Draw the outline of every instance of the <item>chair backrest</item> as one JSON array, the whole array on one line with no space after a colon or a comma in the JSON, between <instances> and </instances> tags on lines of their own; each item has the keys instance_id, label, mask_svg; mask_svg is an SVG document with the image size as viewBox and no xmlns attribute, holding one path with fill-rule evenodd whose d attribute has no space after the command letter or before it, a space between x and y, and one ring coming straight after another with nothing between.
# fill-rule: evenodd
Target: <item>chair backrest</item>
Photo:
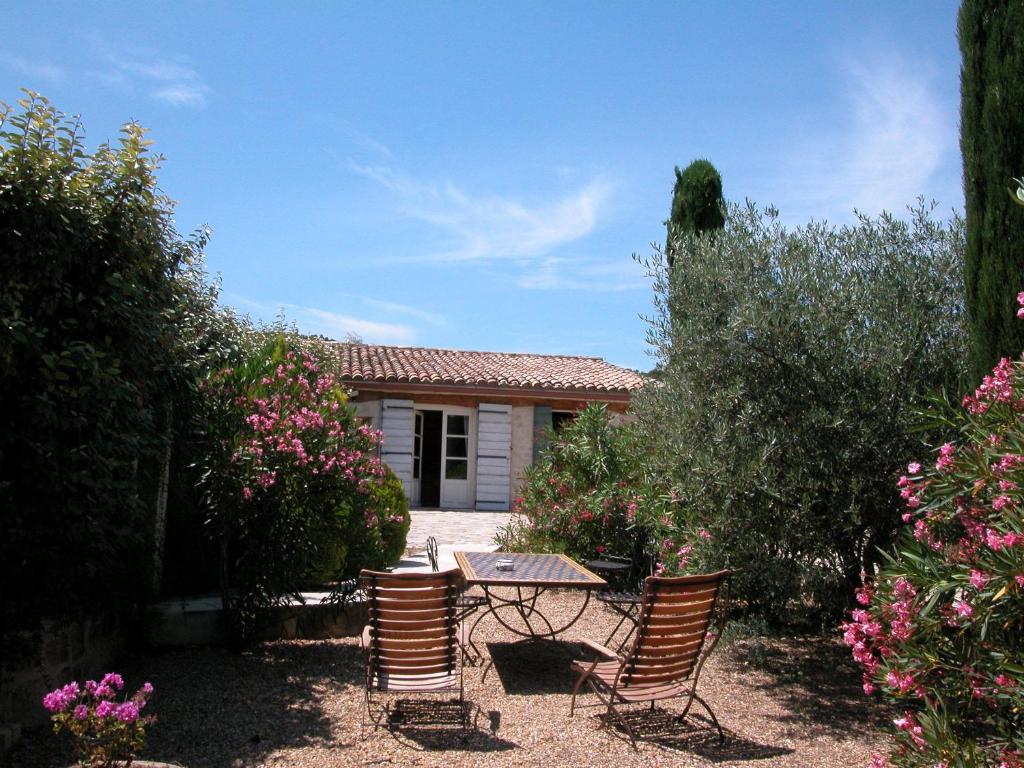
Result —
<instances>
[{"instance_id":1,"label":"chair backrest","mask_svg":"<svg viewBox=\"0 0 1024 768\"><path fill-rule=\"evenodd\" d=\"M629 686L663 684L685 681L702 661L702 651L713 618L721 586L730 571L721 571L712 574L676 577L649 577L645 580L636 636L631 651L625 660L619 677L620 685Z\"/></svg>"},{"instance_id":2,"label":"chair backrest","mask_svg":"<svg viewBox=\"0 0 1024 768\"><path fill-rule=\"evenodd\" d=\"M458 568L439 573L388 573L363 570L360 576L368 601L368 622L371 630L368 651L368 681L377 676L440 676L454 673L460 651L457 635L456 606L462 575Z\"/></svg>"},{"instance_id":3,"label":"chair backrest","mask_svg":"<svg viewBox=\"0 0 1024 768\"><path fill-rule=\"evenodd\" d=\"M434 572L439 572L438 557L438 547L436 539L434 536L429 536L426 543L428 560L431 567Z\"/></svg>"}]
</instances>

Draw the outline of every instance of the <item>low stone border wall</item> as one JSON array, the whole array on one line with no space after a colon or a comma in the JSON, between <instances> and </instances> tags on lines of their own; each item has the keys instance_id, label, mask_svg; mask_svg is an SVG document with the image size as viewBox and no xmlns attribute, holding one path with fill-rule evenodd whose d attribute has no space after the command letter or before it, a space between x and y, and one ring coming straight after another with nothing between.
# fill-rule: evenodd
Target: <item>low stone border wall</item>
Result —
<instances>
[{"instance_id":1,"label":"low stone border wall","mask_svg":"<svg viewBox=\"0 0 1024 768\"><path fill-rule=\"evenodd\" d=\"M110 671L124 650L123 627L113 613L64 622L44 620L36 630L9 633L2 640L3 657L0 661L0 724L11 724L10 732L17 731L16 724L26 727L47 722L48 716L41 703L45 693L72 680L80 680Z\"/></svg>"},{"instance_id":2,"label":"low stone border wall","mask_svg":"<svg viewBox=\"0 0 1024 768\"><path fill-rule=\"evenodd\" d=\"M144 637L147 644L156 648L178 647L192 645L211 645L223 643L225 638L220 598L200 598L196 599L163 602L153 606L146 617ZM305 638L312 640L359 635L367 619L365 601L355 599L348 601L344 606L321 604L315 597L306 603L284 606L274 609L269 625L259 636L264 640Z\"/></svg>"}]
</instances>

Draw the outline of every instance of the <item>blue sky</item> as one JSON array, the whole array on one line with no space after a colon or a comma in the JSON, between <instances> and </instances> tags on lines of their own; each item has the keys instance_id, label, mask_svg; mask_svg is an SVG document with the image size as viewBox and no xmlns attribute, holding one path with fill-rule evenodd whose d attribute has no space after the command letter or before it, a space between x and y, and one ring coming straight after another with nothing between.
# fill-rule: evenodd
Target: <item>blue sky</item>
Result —
<instances>
[{"instance_id":1,"label":"blue sky","mask_svg":"<svg viewBox=\"0 0 1024 768\"><path fill-rule=\"evenodd\" d=\"M176 223L184 233L209 224L208 267L223 277L223 302L268 321L282 310L304 330L339 338L353 332L369 342L487 350L596 355L625 366L649 370L644 320L652 305L649 281L630 257L663 240L675 167L705 156L720 169L727 199L777 205L786 223L851 220L853 209L900 211L919 194L938 201L943 215L963 208L958 140L959 63L953 2L511 3L16 3L1 1L5 32L0 48L0 99L13 104L23 86L42 92L63 111L82 115L90 147L111 138L127 119L146 125L165 159L160 186L178 202Z\"/></svg>"}]
</instances>

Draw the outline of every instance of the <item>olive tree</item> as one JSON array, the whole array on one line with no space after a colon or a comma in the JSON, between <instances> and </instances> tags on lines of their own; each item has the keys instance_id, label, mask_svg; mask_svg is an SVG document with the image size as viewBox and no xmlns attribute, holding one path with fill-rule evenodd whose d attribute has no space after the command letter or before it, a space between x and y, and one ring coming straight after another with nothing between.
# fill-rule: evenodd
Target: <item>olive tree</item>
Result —
<instances>
[{"instance_id":1,"label":"olive tree","mask_svg":"<svg viewBox=\"0 0 1024 768\"><path fill-rule=\"evenodd\" d=\"M899 522L899 500L892 485L895 471L921 446L913 409L957 379L965 354L962 287L963 226L958 218L942 224L920 203L906 220L885 214L839 228L816 222L791 230L781 225L774 210L761 211L749 204L730 207L724 228L714 239L682 233L668 245L689 267L670 271L660 250L644 261L654 280L655 315L650 319L648 338L664 376L637 396L634 407L660 470L682 491L685 524L703 524L711 533L718 564L736 569L734 585L751 608L772 616L792 597L809 597L818 610L833 616Z\"/></svg>"}]
</instances>

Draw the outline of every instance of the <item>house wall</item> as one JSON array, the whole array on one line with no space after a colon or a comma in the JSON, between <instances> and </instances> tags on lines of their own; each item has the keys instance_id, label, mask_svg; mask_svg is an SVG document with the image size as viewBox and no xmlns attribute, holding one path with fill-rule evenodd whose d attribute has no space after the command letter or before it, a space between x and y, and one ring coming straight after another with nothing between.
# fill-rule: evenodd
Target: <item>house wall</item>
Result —
<instances>
[{"instance_id":1,"label":"house wall","mask_svg":"<svg viewBox=\"0 0 1024 768\"><path fill-rule=\"evenodd\" d=\"M576 410L583 405L578 398L531 398L527 396L496 396L490 393L482 396L465 395L450 393L432 393L403 391L399 386L393 392L358 391L352 400L358 416L367 420L376 428L380 428L381 399L411 399L417 409L444 406L456 406L476 410L481 403L506 404L511 405L510 501L520 493L523 472L532 464L534 448L534 407L540 405L559 411ZM622 415L628 404L620 402L612 402L607 404L610 411L617 414L616 419L630 418ZM473 429L478 429L475 413L472 419ZM471 497L476 488L471 485Z\"/></svg>"},{"instance_id":2,"label":"house wall","mask_svg":"<svg viewBox=\"0 0 1024 768\"><path fill-rule=\"evenodd\" d=\"M519 495L523 480L523 472L532 464L533 438L533 405L522 405L512 407L512 443L510 477L511 481L511 495L513 499Z\"/></svg>"}]
</instances>

